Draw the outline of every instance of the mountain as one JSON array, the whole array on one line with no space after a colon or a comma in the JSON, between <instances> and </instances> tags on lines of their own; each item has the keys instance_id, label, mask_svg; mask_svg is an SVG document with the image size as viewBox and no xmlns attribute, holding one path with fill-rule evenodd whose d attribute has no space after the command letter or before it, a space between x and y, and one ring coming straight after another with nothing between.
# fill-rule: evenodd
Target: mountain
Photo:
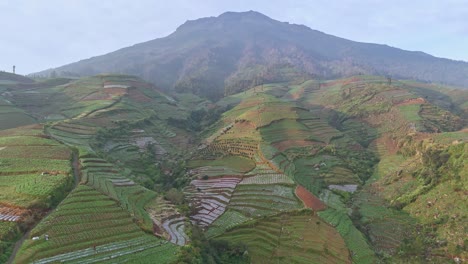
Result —
<instances>
[{"instance_id":1,"label":"mountain","mask_svg":"<svg viewBox=\"0 0 468 264\"><path fill-rule=\"evenodd\" d=\"M316 77L327 79L358 74L369 74L388 75L395 78L419 80L429 82L435 82L468 87L468 63L460 61L438 58L422 52L407 51L385 45L356 42L333 36L304 26L280 22L257 12L228 12L216 17L202 18L184 23L173 33L166 37L131 46L105 55L95 57L46 71L40 74L49 74L55 70L58 74L87 76L107 72L133 74L152 82L165 89L174 89L178 91L189 91L212 98L218 98L225 94L231 94L251 87L261 82L271 82L286 81Z\"/></svg>"}]
</instances>

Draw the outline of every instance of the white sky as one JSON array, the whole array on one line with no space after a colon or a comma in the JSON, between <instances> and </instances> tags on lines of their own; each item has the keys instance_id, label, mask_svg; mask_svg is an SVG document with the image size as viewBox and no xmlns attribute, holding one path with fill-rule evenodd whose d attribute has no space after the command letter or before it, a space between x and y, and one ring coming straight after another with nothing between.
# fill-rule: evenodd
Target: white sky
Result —
<instances>
[{"instance_id":1,"label":"white sky","mask_svg":"<svg viewBox=\"0 0 468 264\"><path fill-rule=\"evenodd\" d=\"M0 70L11 71L12 65L16 65L17 72L23 74L31 73L107 53L124 47L170 34L181 24L186 21L209 16L216 16L227 11L242 11L255 10L277 20L300 24L337 36L358 41L385 44L403 49L424 51L435 56L468 61L468 0L411 0L381 0L250 0L223 1L219 0L133 0L0 0L0 23L1 27L0 50Z\"/></svg>"}]
</instances>

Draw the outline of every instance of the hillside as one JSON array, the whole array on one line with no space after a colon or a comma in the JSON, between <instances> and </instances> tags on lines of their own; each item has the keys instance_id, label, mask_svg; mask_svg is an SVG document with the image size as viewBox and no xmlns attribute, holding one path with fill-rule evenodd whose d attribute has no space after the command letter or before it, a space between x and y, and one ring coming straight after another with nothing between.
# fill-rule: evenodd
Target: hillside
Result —
<instances>
[{"instance_id":1,"label":"hillside","mask_svg":"<svg viewBox=\"0 0 468 264\"><path fill-rule=\"evenodd\" d=\"M16 83L32 83L35 81L25 76L24 76L6 72L0 71L0 85Z\"/></svg>"},{"instance_id":2,"label":"hillside","mask_svg":"<svg viewBox=\"0 0 468 264\"><path fill-rule=\"evenodd\" d=\"M40 124L0 130L0 250L3 261L11 254L13 263L96 263L259 263L270 262L295 263L447 263L466 258L466 203L468 118L467 91L444 86L366 75L331 80L309 79L304 81L264 83L223 98L214 103L190 93L173 93L169 96L139 77L120 74L101 74L77 79L50 79L27 86L9 85L1 94L10 106L34 117Z\"/></svg>"},{"instance_id":3,"label":"hillside","mask_svg":"<svg viewBox=\"0 0 468 264\"><path fill-rule=\"evenodd\" d=\"M252 87L260 83L288 81L304 81L313 77L328 79L359 74L371 74L386 75L401 79L409 79L449 84L468 87L468 63L439 58L420 52L407 51L383 45L356 42L329 35L309 28L305 26L276 21L262 14L251 11L242 13L228 12L216 17L203 18L187 22L179 27L175 32L166 37L131 46L105 55L95 57L39 73L48 76L52 71L65 76L88 76L106 72L121 73L136 75L167 90L187 91L213 99L221 98L225 94L232 94Z\"/></svg>"}]
</instances>

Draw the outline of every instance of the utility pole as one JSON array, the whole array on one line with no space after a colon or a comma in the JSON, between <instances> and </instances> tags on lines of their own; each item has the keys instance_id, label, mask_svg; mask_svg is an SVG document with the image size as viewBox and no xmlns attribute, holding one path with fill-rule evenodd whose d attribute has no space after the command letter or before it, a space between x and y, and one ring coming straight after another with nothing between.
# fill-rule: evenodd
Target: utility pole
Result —
<instances>
[{"instance_id":1,"label":"utility pole","mask_svg":"<svg viewBox=\"0 0 468 264\"><path fill-rule=\"evenodd\" d=\"M15 70L16 66L14 64L13 66L13 74L15 74Z\"/></svg>"}]
</instances>

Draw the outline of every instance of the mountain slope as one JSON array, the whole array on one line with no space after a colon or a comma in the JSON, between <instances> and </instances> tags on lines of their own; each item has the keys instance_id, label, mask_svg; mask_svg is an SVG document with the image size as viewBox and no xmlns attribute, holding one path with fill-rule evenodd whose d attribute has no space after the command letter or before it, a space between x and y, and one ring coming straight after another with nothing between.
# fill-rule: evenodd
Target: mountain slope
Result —
<instances>
[{"instance_id":1,"label":"mountain slope","mask_svg":"<svg viewBox=\"0 0 468 264\"><path fill-rule=\"evenodd\" d=\"M3 84L23 83L32 83L35 81L31 79L21 75L19 75L12 73L0 71L0 85Z\"/></svg>"},{"instance_id":2,"label":"mountain slope","mask_svg":"<svg viewBox=\"0 0 468 264\"><path fill-rule=\"evenodd\" d=\"M175 89L179 91L189 91L212 98L218 98L225 94L231 94L252 87L258 83L288 81L300 79L304 80L313 76L328 78L358 74L370 74L389 75L399 78L444 83L468 87L468 63L439 58L420 52L407 51L383 45L355 42L330 35L302 26L277 21L257 12L251 11L242 13L228 12L216 17L203 18L185 23L169 36L128 47L108 54L84 60L57 68L45 71L40 74L49 74L54 70L61 75L92 75L105 72L113 72L137 75L166 89Z\"/></svg>"},{"instance_id":3,"label":"mountain slope","mask_svg":"<svg viewBox=\"0 0 468 264\"><path fill-rule=\"evenodd\" d=\"M308 80L300 84L269 83L226 97L213 103L189 93L168 96L136 76L102 74L44 87L60 80L52 79L25 86L11 85L2 93L9 106L31 114L42 124L0 131L0 184L4 200L0 205L0 261L10 254L16 236L40 222L24 239L13 263L91 262L166 263L212 263L205 259L239 259L214 262L219 263L259 263L263 261L305 263L445 263L467 258L465 232L467 213L465 199L467 191L467 90L454 90L449 87L408 81L389 80L382 76L358 76L326 81ZM62 201L57 208L41 221L32 214ZM61 186L71 186L72 170L77 184L69 194Z\"/></svg>"}]
</instances>

